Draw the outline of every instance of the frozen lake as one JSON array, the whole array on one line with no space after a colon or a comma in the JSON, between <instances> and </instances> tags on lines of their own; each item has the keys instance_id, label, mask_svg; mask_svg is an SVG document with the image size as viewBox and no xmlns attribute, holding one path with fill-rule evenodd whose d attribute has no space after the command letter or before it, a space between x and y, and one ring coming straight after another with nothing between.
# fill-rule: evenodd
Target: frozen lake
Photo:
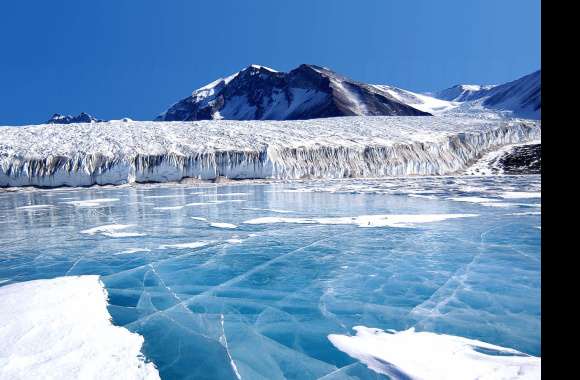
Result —
<instances>
[{"instance_id":1,"label":"frozen lake","mask_svg":"<svg viewBox=\"0 0 580 380\"><path fill-rule=\"evenodd\" d=\"M517 350L535 356L540 356L540 232L540 176L496 177L435 177L371 180L320 180L286 182L186 185L167 184L90 188L29 189L0 193L0 286L36 279L89 274L99 274L109 294L109 310L114 323L144 336L143 354L156 365L163 379L203 379L268 378L310 379L385 378L331 343L328 334L353 335L355 326L401 331L409 328L469 338Z\"/></svg>"}]
</instances>

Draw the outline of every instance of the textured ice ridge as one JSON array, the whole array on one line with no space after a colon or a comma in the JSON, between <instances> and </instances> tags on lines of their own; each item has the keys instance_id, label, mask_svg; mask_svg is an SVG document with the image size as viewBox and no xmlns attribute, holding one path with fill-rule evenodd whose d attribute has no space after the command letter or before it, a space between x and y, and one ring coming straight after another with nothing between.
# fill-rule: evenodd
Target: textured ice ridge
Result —
<instances>
[{"instance_id":1,"label":"textured ice ridge","mask_svg":"<svg viewBox=\"0 0 580 380\"><path fill-rule=\"evenodd\" d=\"M540 139L541 129L539 122L518 119L493 120L447 116L432 117L348 117L298 121L209 121L187 122L108 122L98 124L45 125L0 128L0 186L86 186L96 184L119 184L135 182L158 182L177 181L183 178L214 179L220 176L235 179L273 178L278 179L406 176L411 175L445 175L464 169L485 152L510 144Z\"/></svg>"}]
</instances>

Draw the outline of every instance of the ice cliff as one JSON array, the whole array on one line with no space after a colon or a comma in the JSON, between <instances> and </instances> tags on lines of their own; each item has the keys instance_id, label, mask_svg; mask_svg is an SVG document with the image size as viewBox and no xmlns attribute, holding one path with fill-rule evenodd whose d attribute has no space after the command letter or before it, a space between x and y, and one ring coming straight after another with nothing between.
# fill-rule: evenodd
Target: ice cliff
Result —
<instances>
[{"instance_id":1,"label":"ice cliff","mask_svg":"<svg viewBox=\"0 0 580 380\"><path fill-rule=\"evenodd\" d=\"M410 175L439 175L450 174L466 168L484 153L506 145L540 139L541 129L539 122L519 119L494 119L438 116L434 117L349 117L294 121L225 121L168 122L114 121L100 123L98 128L91 124L45 125L18 127L0 127L0 186L86 186L96 184L113 184L176 181L186 177L209 179L224 177L235 179L275 178L281 179L318 177L327 178L405 176Z\"/></svg>"}]
</instances>

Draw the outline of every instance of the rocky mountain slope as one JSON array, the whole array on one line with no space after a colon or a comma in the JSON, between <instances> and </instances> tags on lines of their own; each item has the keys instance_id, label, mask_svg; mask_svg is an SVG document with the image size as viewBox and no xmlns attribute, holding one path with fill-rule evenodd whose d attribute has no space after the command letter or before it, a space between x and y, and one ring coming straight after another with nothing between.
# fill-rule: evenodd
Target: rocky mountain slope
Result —
<instances>
[{"instance_id":1,"label":"rocky mountain slope","mask_svg":"<svg viewBox=\"0 0 580 380\"><path fill-rule=\"evenodd\" d=\"M430 114L405 103L380 87L366 84L349 79L323 67L303 64L287 73L279 72L263 66L252 65L233 75L213 82L193 92L191 96L181 100L157 117L156 121L184 121L218 119L243 120L293 120L345 116L426 116Z\"/></svg>"}]
</instances>

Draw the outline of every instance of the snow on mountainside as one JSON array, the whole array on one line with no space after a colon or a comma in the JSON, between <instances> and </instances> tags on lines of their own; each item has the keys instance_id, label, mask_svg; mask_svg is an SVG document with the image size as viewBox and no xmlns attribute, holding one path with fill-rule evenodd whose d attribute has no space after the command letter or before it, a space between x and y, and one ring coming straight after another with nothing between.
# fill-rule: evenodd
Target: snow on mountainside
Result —
<instances>
[{"instance_id":1,"label":"snow on mountainside","mask_svg":"<svg viewBox=\"0 0 580 380\"><path fill-rule=\"evenodd\" d=\"M456 101L449 101L435 98L428 95L416 93L396 87L385 85L373 85L377 88L388 93L388 94L401 102L411 106L422 111L437 115L449 112L458 107L460 103Z\"/></svg>"},{"instance_id":2,"label":"snow on mountainside","mask_svg":"<svg viewBox=\"0 0 580 380\"><path fill-rule=\"evenodd\" d=\"M467 85L457 85L442 91L434 94L434 97L444 100L456 102L463 102L462 106L458 109L469 112L470 110L485 109L491 109L506 113L507 116L513 116L534 119L540 119L541 115L541 69L535 72L513 81L501 85L489 86Z\"/></svg>"},{"instance_id":3,"label":"snow on mountainside","mask_svg":"<svg viewBox=\"0 0 580 380\"><path fill-rule=\"evenodd\" d=\"M157 117L156 121L183 121L217 119L242 120L293 120L345 116L412 116L429 115L428 111L422 111L401 101L395 96L378 86L374 86L354 81L323 67L303 64L287 73L279 72L263 66L251 65L243 70L228 77L213 82L193 92L191 96L181 100Z\"/></svg>"},{"instance_id":4,"label":"snow on mountainside","mask_svg":"<svg viewBox=\"0 0 580 380\"><path fill-rule=\"evenodd\" d=\"M98 129L89 123L71 124L64 128L47 125L0 128L0 186L84 186L96 184L118 184L136 182L156 182L177 181L183 178L215 179L221 177L238 179L273 178L283 179L308 178L377 177L415 175L439 175L455 173L466 168L486 152L510 144L539 140L541 133L540 123L528 120L469 118L453 116L428 117L344 117L297 121L233 121L155 122L117 121L100 123Z\"/></svg>"}]
</instances>

